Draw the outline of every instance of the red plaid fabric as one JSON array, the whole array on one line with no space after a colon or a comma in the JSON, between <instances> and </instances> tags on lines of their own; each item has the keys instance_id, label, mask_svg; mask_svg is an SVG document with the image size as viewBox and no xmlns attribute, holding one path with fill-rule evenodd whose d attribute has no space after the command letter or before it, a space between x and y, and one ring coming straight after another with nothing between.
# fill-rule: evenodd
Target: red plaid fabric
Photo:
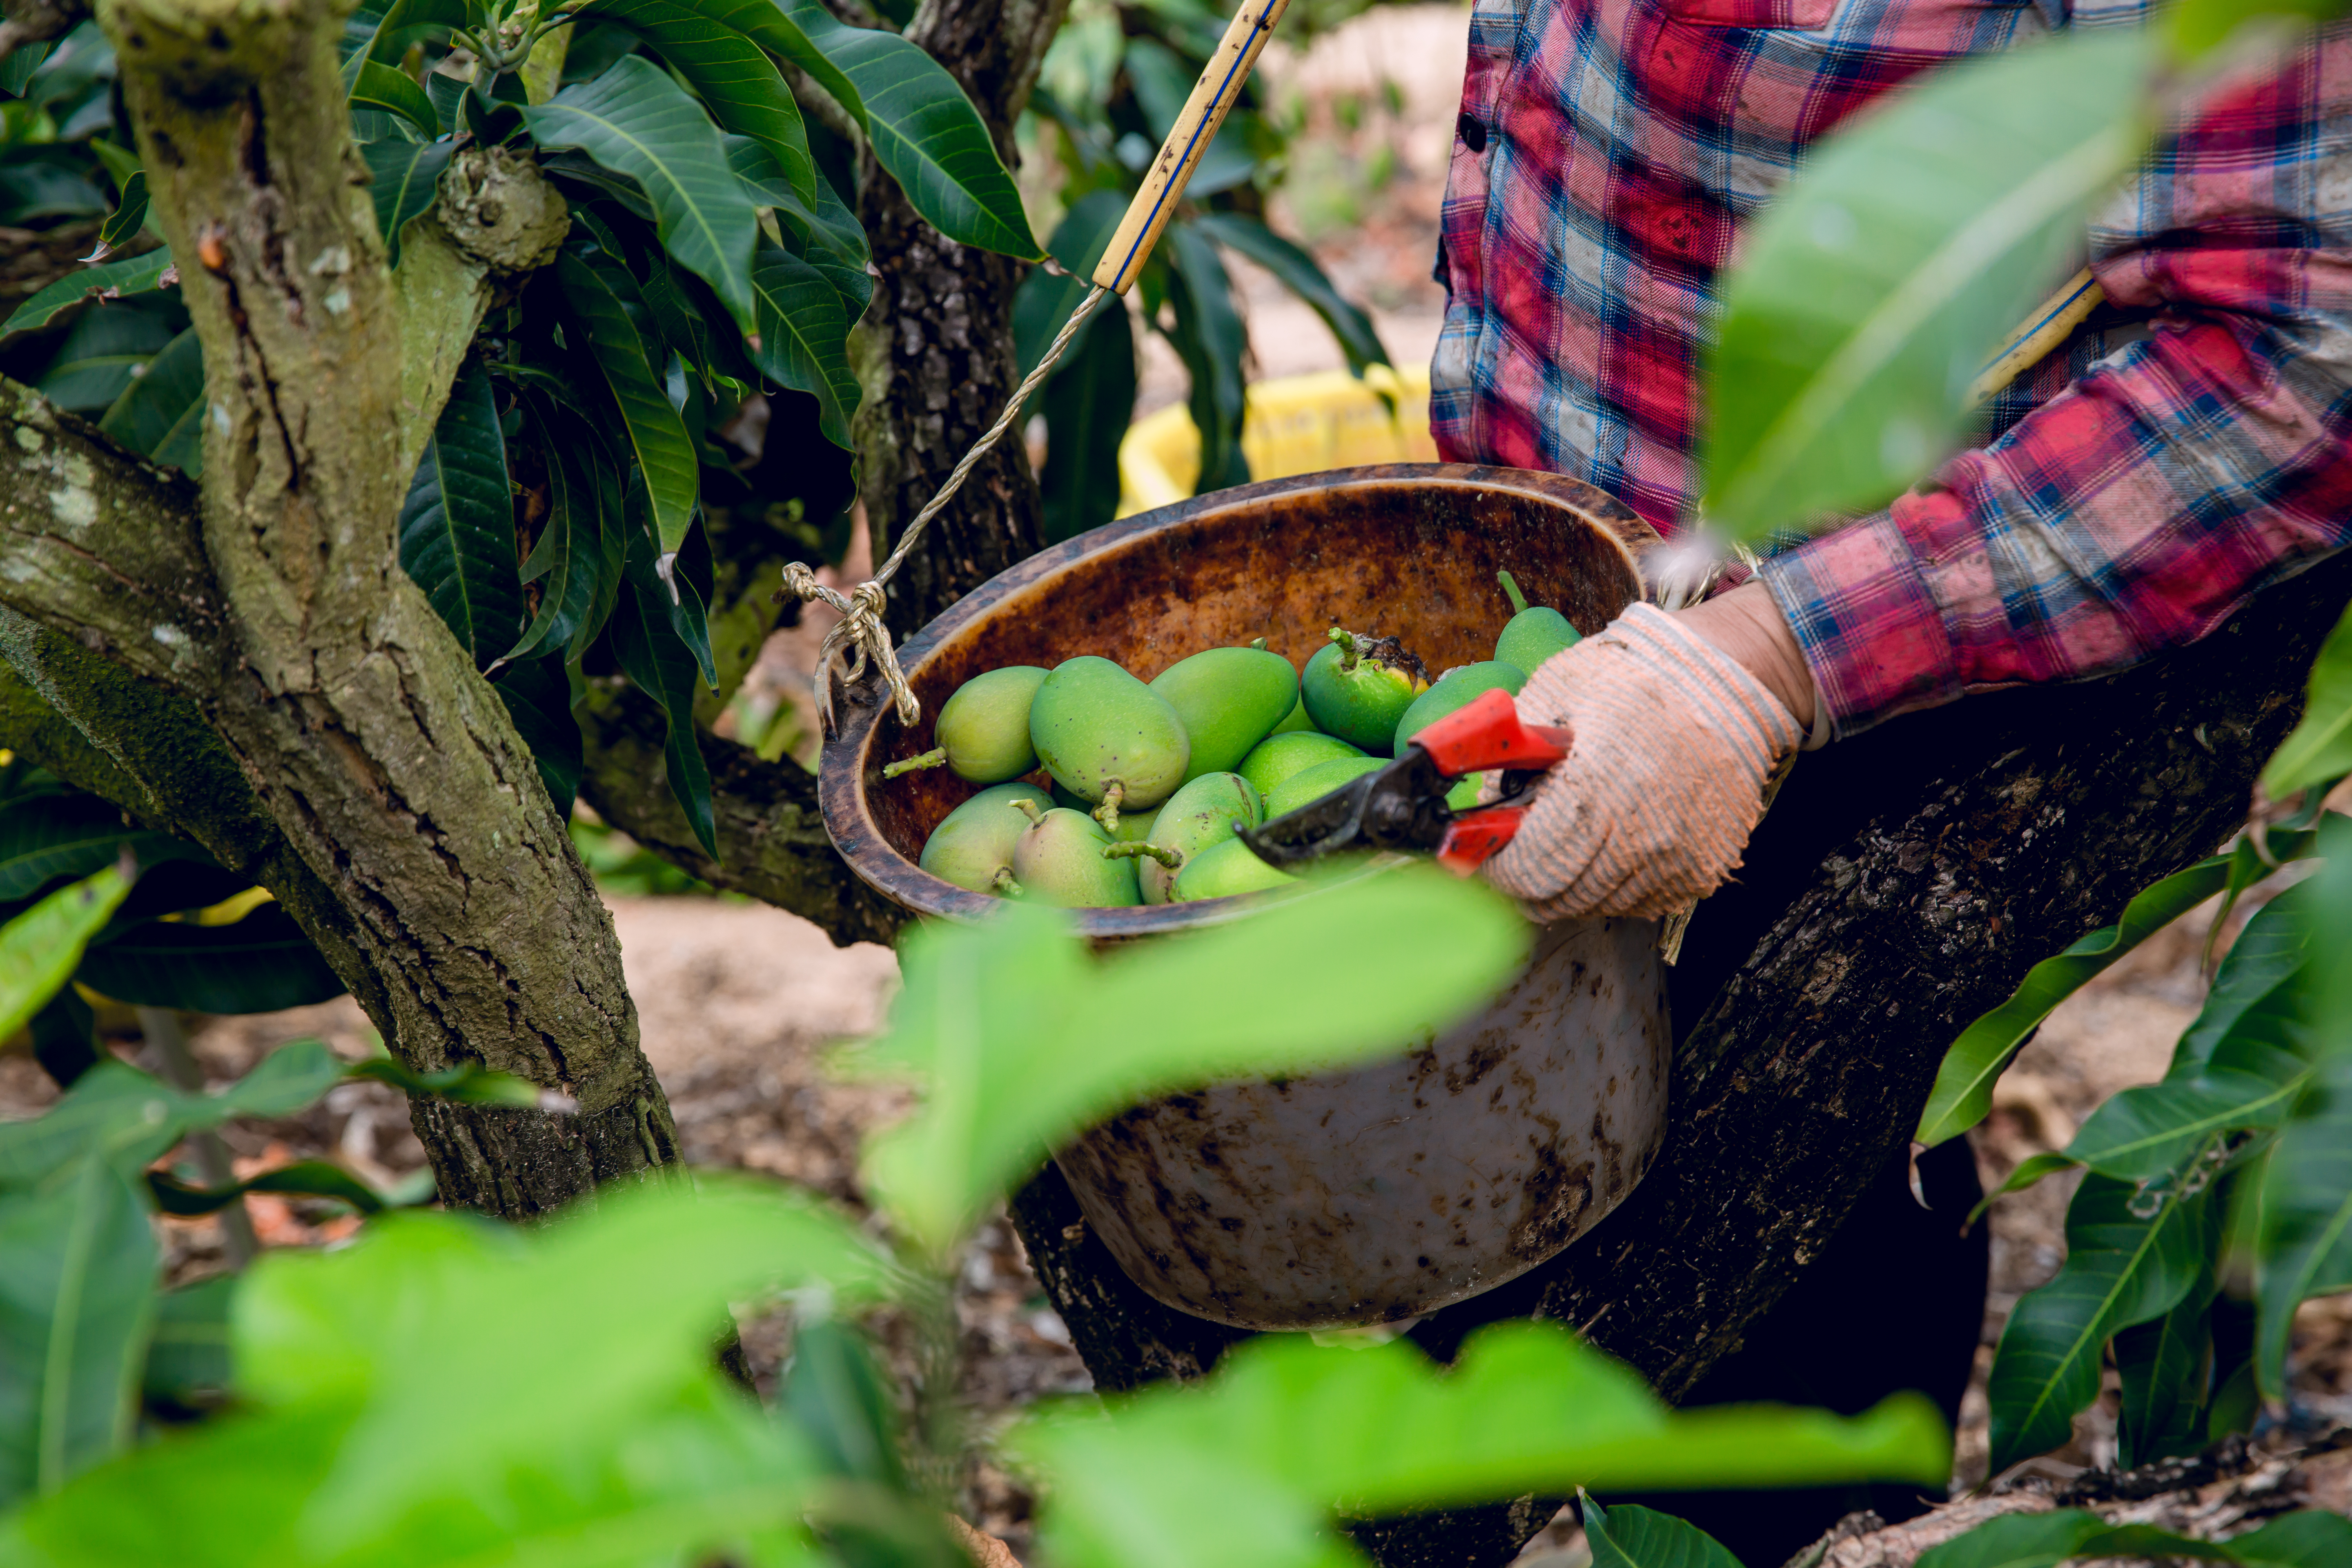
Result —
<instances>
[{"instance_id":1,"label":"red plaid fabric","mask_svg":"<svg viewBox=\"0 0 2352 1568\"><path fill-rule=\"evenodd\" d=\"M1839 733L1988 686L2103 674L2207 633L2258 587L2352 537L2352 30L2326 29L2275 69L2212 95L2170 132L2087 235L2089 257L2112 304L2035 375L1989 409L1983 439L1886 511L1773 557L1762 572L1805 649ZM1713 317L1713 282L1743 222L1788 178L1809 144L1876 96L1941 60L2022 44L2058 26L2140 26L2144 0L1967 4L1953 0L1478 0L1444 220L1438 274L1451 299L1433 371L1432 427L1446 458L1568 472L1612 491L1668 533L1686 521L1695 499L1698 356Z\"/></svg>"}]
</instances>

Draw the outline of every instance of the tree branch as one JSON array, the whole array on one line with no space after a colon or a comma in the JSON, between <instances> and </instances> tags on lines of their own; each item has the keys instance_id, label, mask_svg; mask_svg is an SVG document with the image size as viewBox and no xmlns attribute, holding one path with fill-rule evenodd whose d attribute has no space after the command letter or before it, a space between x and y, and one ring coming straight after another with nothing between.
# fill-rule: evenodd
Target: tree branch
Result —
<instances>
[{"instance_id":1,"label":"tree branch","mask_svg":"<svg viewBox=\"0 0 2352 1568\"><path fill-rule=\"evenodd\" d=\"M657 704L634 689L617 683L595 688L578 710L583 725L587 760L581 792L600 816L669 862L719 889L741 892L803 916L822 927L838 945L866 940L889 945L908 916L860 881L832 845L819 812L814 777L793 762L764 763L747 748L698 731L698 738L711 775L712 803L723 858L705 856L669 789L663 765L666 719Z\"/></svg>"},{"instance_id":2,"label":"tree branch","mask_svg":"<svg viewBox=\"0 0 2352 1568\"><path fill-rule=\"evenodd\" d=\"M487 310L500 288L551 262L571 224L566 203L530 159L499 146L460 152L442 178L437 202L409 228L393 280L401 316L400 421L395 471L411 474ZM568 37L568 28L551 37Z\"/></svg>"}]
</instances>

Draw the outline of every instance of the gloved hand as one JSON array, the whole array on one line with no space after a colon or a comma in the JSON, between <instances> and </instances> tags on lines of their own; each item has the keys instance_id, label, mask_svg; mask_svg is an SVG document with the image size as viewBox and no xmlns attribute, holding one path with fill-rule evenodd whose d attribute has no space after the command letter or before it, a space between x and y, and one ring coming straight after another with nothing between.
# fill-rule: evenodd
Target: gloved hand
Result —
<instances>
[{"instance_id":1,"label":"gloved hand","mask_svg":"<svg viewBox=\"0 0 2352 1568\"><path fill-rule=\"evenodd\" d=\"M1805 741L1815 706L1811 681L1795 641L1761 584L1751 584L1680 615L1637 604L1607 628L1544 662L1517 698L1523 721L1570 726L1575 734L1570 754L1542 780L1517 836L1484 868L1492 884L1525 903L1538 921L1597 914L1659 919L1717 889L1735 868L1763 810L1765 784Z\"/></svg>"}]
</instances>

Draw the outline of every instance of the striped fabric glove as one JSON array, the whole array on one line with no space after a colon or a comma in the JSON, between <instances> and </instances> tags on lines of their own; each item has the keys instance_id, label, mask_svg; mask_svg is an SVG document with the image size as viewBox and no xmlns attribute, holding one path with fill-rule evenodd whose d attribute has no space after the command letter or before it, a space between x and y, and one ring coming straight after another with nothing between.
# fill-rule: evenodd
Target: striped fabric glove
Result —
<instances>
[{"instance_id":1,"label":"striped fabric glove","mask_svg":"<svg viewBox=\"0 0 2352 1568\"><path fill-rule=\"evenodd\" d=\"M1523 721L1569 726L1575 737L1570 756L1549 771L1516 837L1484 868L1493 885L1522 901L1538 921L1588 916L1663 917L1717 889L1736 868L1763 810L1765 784L1806 738L1788 708L1742 666L1653 605L1641 603L1601 631L1544 662L1517 699Z\"/></svg>"}]
</instances>

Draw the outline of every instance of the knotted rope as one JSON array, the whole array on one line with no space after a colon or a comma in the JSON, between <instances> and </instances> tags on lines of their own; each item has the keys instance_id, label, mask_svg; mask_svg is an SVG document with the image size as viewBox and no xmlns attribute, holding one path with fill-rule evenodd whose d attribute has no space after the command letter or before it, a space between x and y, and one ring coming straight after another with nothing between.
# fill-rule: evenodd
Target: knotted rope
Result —
<instances>
[{"instance_id":1,"label":"knotted rope","mask_svg":"<svg viewBox=\"0 0 2352 1568\"><path fill-rule=\"evenodd\" d=\"M786 564L774 602L782 602L786 594L832 605L843 616L820 644L815 674L815 698L824 735L835 734L833 714L833 679L837 667L845 686L861 679L871 663L887 687L900 721L910 727L919 720L920 707L902 673L884 616L887 586L930 521L949 504L981 459L1007 431L1034 392L1044 384L1079 330L1112 291L1097 284L1085 297L1029 374L1017 386L999 417L962 458L930 500L918 513L879 570L845 595L820 583L814 570L799 561Z\"/></svg>"}]
</instances>

